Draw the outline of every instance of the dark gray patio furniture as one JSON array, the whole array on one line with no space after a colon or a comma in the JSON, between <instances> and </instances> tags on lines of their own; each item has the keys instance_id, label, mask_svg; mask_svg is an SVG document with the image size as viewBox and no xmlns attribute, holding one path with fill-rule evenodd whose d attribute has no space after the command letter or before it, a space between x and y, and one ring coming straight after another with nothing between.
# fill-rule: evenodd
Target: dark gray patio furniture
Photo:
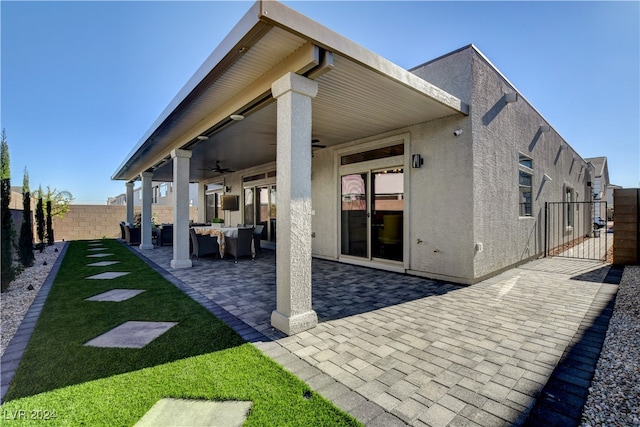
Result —
<instances>
[{"instance_id":1,"label":"dark gray patio furniture","mask_svg":"<svg viewBox=\"0 0 640 427\"><path fill-rule=\"evenodd\" d=\"M200 256L213 255L214 259L219 253L219 247L218 240L217 236L203 235L197 234L193 229L189 229L190 236L191 250L191 256L197 260Z\"/></svg>"},{"instance_id":2,"label":"dark gray patio furniture","mask_svg":"<svg viewBox=\"0 0 640 427\"><path fill-rule=\"evenodd\" d=\"M130 225L126 225L125 228L125 241L130 245L139 245L141 242L141 229L138 227L134 227Z\"/></svg>"},{"instance_id":3,"label":"dark gray patio furniture","mask_svg":"<svg viewBox=\"0 0 640 427\"><path fill-rule=\"evenodd\" d=\"M158 246L170 245L174 244L173 243L173 224L163 224L158 227Z\"/></svg>"},{"instance_id":4,"label":"dark gray patio furniture","mask_svg":"<svg viewBox=\"0 0 640 427\"><path fill-rule=\"evenodd\" d=\"M124 221L121 221L119 225L120 225L121 237L121 239L126 241L126 236L125 227L126 225Z\"/></svg>"},{"instance_id":5,"label":"dark gray patio furniture","mask_svg":"<svg viewBox=\"0 0 640 427\"><path fill-rule=\"evenodd\" d=\"M237 237L225 237L225 253L232 255L234 255L236 264L239 257L248 256L254 259L252 251L253 232L253 228L238 228Z\"/></svg>"},{"instance_id":6,"label":"dark gray patio furniture","mask_svg":"<svg viewBox=\"0 0 640 427\"><path fill-rule=\"evenodd\" d=\"M262 235L264 227L264 225L257 225L254 229L253 235L254 249L256 255L261 252L261 245Z\"/></svg>"}]
</instances>

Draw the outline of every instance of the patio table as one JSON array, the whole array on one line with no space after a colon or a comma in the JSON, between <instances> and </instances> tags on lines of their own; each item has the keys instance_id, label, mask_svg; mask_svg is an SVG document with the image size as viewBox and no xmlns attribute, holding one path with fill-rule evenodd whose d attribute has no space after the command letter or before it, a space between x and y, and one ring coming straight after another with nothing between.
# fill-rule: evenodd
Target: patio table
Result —
<instances>
[{"instance_id":1,"label":"patio table","mask_svg":"<svg viewBox=\"0 0 640 427\"><path fill-rule=\"evenodd\" d=\"M196 234L206 235L213 236L217 236L218 240L220 254L221 260L225 255L225 234L221 229L217 228L209 227L204 227L200 226L198 227L192 227ZM236 231L236 237L237 235L237 229Z\"/></svg>"},{"instance_id":2,"label":"patio table","mask_svg":"<svg viewBox=\"0 0 640 427\"><path fill-rule=\"evenodd\" d=\"M217 236L220 250L220 255L223 259L225 255L225 238L238 238L238 227L234 227L214 228L211 226L197 226L191 228L198 234L213 236ZM255 250L253 240L252 243L252 251L255 255Z\"/></svg>"}]
</instances>

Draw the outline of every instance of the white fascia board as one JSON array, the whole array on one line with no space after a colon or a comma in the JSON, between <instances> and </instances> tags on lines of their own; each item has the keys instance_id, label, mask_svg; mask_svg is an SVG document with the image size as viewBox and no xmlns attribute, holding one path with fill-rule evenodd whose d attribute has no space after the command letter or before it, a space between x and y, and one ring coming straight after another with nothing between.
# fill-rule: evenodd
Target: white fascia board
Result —
<instances>
[{"instance_id":1,"label":"white fascia board","mask_svg":"<svg viewBox=\"0 0 640 427\"><path fill-rule=\"evenodd\" d=\"M261 19L295 34L327 50L341 55L353 61L430 98L452 109L452 113L458 112L467 115L469 114L469 106L461 100L379 55L346 38L311 19L276 1L261 1Z\"/></svg>"},{"instance_id":2,"label":"white fascia board","mask_svg":"<svg viewBox=\"0 0 640 427\"><path fill-rule=\"evenodd\" d=\"M252 31L260 32L260 2L256 2L241 19L231 31L216 48L167 106L160 115L154 122L121 164L111 178L113 180L127 180L131 179L126 173L127 166L135 156L142 154L146 145L151 144L149 140L153 134L186 99L197 87L229 54L233 53L235 48L243 39L250 38Z\"/></svg>"}]
</instances>

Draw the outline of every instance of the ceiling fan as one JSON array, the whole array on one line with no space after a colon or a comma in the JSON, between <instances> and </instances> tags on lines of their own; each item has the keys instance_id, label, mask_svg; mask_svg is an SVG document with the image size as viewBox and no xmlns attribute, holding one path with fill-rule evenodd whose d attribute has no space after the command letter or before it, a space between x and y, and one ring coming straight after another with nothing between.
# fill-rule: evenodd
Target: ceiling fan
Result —
<instances>
[{"instance_id":1,"label":"ceiling fan","mask_svg":"<svg viewBox=\"0 0 640 427\"><path fill-rule=\"evenodd\" d=\"M219 161L215 161L215 166L203 169L198 169L200 170L204 170L211 171L217 173L219 173L236 172L228 168L222 168Z\"/></svg>"},{"instance_id":2,"label":"ceiling fan","mask_svg":"<svg viewBox=\"0 0 640 427\"><path fill-rule=\"evenodd\" d=\"M312 144L312 148L326 148L326 145L319 144L320 140L316 138L315 138L311 140Z\"/></svg>"}]
</instances>

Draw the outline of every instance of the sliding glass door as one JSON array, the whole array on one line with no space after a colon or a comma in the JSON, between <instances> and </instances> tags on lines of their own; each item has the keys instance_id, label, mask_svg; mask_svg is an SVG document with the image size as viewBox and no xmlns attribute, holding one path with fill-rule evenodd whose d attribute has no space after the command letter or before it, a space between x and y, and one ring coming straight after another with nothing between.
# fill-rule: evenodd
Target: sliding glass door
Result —
<instances>
[{"instance_id":1,"label":"sliding glass door","mask_svg":"<svg viewBox=\"0 0 640 427\"><path fill-rule=\"evenodd\" d=\"M372 172L372 204L371 208L372 214L371 228L372 244L372 257L399 261L403 261L403 234L404 200L404 176L403 169L397 168Z\"/></svg>"},{"instance_id":2,"label":"sliding glass door","mask_svg":"<svg viewBox=\"0 0 640 427\"><path fill-rule=\"evenodd\" d=\"M360 173L341 176L341 182L342 191L341 198L341 253L345 255L368 258L369 237L368 234L368 218L367 189L368 173Z\"/></svg>"},{"instance_id":3,"label":"sliding glass door","mask_svg":"<svg viewBox=\"0 0 640 427\"><path fill-rule=\"evenodd\" d=\"M403 261L403 254L404 192L404 173L402 168L387 168L380 170L370 170L341 176L341 254L368 259L381 259L397 261Z\"/></svg>"},{"instance_id":4,"label":"sliding glass door","mask_svg":"<svg viewBox=\"0 0 640 427\"><path fill-rule=\"evenodd\" d=\"M271 184L267 185L261 185L253 187L244 187L244 224L254 226L262 225L263 227L261 240L275 243L276 239L276 184Z\"/></svg>"},{"instance_id":5,"label":"sliding glass door","mask_svg":"<svg viewBox=\"0 0 640 427\"><path fill-rule=\"evenodd\" d=\"M272 242L276 242L276 185L267 185L265 186L256 187L256 221L255 225L263 225L262 236L262 240Z\"/></svg>"}]
</instances>

